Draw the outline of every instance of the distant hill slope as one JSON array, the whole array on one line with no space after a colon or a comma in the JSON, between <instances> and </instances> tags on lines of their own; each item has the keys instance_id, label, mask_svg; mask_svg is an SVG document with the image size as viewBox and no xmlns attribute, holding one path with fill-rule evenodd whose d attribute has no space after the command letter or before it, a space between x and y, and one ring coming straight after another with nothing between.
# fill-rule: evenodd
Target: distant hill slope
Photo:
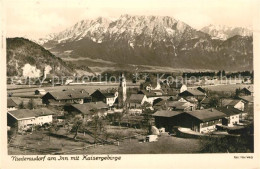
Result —
<instances>
[{"instance_id":1,"label":"distant hill slope","mask_svg":"<svg viewBox=\"0 0 260 169\"><path fill-rule=\"evenodd\" d=\"M116 20L112 21L105 18L99 18L91 20L84 20L77 23L73 26L61 32L48 37L39 41L43 46L47 48L56 55L61 57L100 59L118 64L150 65L157 66L166 66L174 68L201 69L228 70L253 70L253 40L252 36L234 36L226 40L212 38L209 34L196 30L183 22L167 16L145 16L123 15Z\"/></svg>"},{"instance_id":2,"label":"distant hill slope","mask_svg":"<svg viewBox=\"0 0 260 169\"><path fill-rule=\"evenodd\" d=\"M51 74L60 75L71 75L74 71L61 59L55 56L50 52L41 46L27 39L21 38L7 38L7 76L28 76L35 77L43 75L43 71L46 71Z\"/></svg>"}]
</instances>

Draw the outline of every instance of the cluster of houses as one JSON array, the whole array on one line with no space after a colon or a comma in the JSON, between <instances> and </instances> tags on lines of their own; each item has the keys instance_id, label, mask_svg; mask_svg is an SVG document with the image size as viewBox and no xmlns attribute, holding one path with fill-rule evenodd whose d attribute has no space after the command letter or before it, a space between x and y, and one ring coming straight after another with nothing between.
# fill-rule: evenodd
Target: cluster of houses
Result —
<instances>
[{"instance_id":1,"label":"cluster of houses","mask_svg":"<svg viewBox=\"0 0 260 169\"><path fill-rule=\"evenodd\" d=\"M63 107L64 111L74 115L80 114L87 120L91 120L92 114L97 114L100 116L104 116L108 113L113 113L113 110L128 109L128 112L132 114L142 114L143 106L147 106L156 112L153 115L156 127L161 128L165 128L166 131L172 131L174 126L179 126L189 128L194 131L203 133L214 130L217 124L221 125L232 126L240 123L241 118L245 116L244 110L247 105L253 104L253 88L247 88L243 89L243 95L238 99L221 99L221 106L212 108L208 105L210 101L204 89L200 87L196 88L189 88L185 85L179 83L177 84L168 84L163 82L151 83L148 82L144 83L138 92L127 95L126 85L126 81L123 75L122 75L119 88L115 88L103 90L97 89L91 94L87 91L83 89L70 89L59 91L51 91L47 92L41 88L35 91L35 95L42 95L41 99L42 99L43 108L40 108L31 110L30 109L18 109L19 101L12 97L8 98L8 114L8 126L13 126L17 124L19 128L25 128L29 125L42 125L46 123L51 123L57 114L47 108L48 106L55 107Z\"/></svg>"}]
</instances>

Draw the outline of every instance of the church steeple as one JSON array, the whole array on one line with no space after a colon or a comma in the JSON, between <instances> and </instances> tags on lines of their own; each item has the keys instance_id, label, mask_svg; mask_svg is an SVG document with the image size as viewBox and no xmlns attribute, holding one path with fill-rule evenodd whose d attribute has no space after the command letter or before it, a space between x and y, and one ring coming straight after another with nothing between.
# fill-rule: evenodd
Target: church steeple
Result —
<instances>
[{"instance_id":1,"label":"church steeple","mask_svg":"<svg viewBox=\"0 0 260 169\"><path fill-rule=\"evenodd\" d=\"M119 106L122 107L125 105L126 97L126 80L124 75L123 72L120 78L119 93L119 100L118 98L119 102Z\"/></svg>"}]
</instances>

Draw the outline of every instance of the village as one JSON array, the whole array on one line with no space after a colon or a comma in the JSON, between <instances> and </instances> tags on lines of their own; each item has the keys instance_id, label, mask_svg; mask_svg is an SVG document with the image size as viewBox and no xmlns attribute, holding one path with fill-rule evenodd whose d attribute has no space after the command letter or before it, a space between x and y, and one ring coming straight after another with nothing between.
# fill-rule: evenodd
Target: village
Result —
<instances>
[{"instance_id":1,"label":"village","mask_svg":"<svg viewBox=\"0 0 260 169\"><path fill-rule=\"evenodd\" d=\"M116 153L120 154L143 153L184 153L213 152L206 149L203 141L207 140L228 138L236 139L244 137L250 140L247 145L238 145L240 148L246 146L245 151L251 151L248 147L253 139L253 100L254 92L252 83L247 80L243 85L239 84L212 85L214 79L210 79L202 85L191 85L187 83L178 82L170 83L166 80L157 80L151 79L145 80L138 84L133 84L127 81L123 73L119 77L119 83L109 86L98 84L78 84L74 83L50 87L21 87L17 86L8 90L7 109L8 133L8 148L9 154L94 154L103 154ZM227 86L233 86L228 93L220 92ZM219 90L215 91L207 87L211 85ZM226 147L232 147L232 141Z\"/></svg>"}]
</instances>

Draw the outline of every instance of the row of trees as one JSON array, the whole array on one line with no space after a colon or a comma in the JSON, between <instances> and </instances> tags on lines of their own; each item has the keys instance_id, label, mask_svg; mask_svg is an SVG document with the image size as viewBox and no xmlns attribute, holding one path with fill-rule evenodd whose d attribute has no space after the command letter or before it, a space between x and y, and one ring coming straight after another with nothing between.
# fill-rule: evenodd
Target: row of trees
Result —
<instances>
[{"instance_id":1,"label":"row of trees","mask_svg":"<svg viewBox=\"0 0 260 169\"><path fill-rule=\"evenodd\" d=\"M27 109L25 108L29 109L33 109L37 108L37 105L33 99L30 99L28 103L26 105L23 100L18 106L19 109Z\"/></svg>"},{"instance_id":2,"label":"row of trees","mask_svg":"<svg viewBox=\"0 0 260 169\"><path fill-rule=\"evenodd\" d=\"M242 76L242 77L246 76L251 77L253 78L254 72L246 71L230 72L227 73L225 70L220 70L217 72L213 72L215 71L209 72L211 71L199 72L184 72L182 76L185 77L193 77L191 76L198 77L207 76L209 77L220 76L218 77L223 76L221 77L225 76L229 78L230 77L237 77Z\"/></svg>"}]
</instances>

